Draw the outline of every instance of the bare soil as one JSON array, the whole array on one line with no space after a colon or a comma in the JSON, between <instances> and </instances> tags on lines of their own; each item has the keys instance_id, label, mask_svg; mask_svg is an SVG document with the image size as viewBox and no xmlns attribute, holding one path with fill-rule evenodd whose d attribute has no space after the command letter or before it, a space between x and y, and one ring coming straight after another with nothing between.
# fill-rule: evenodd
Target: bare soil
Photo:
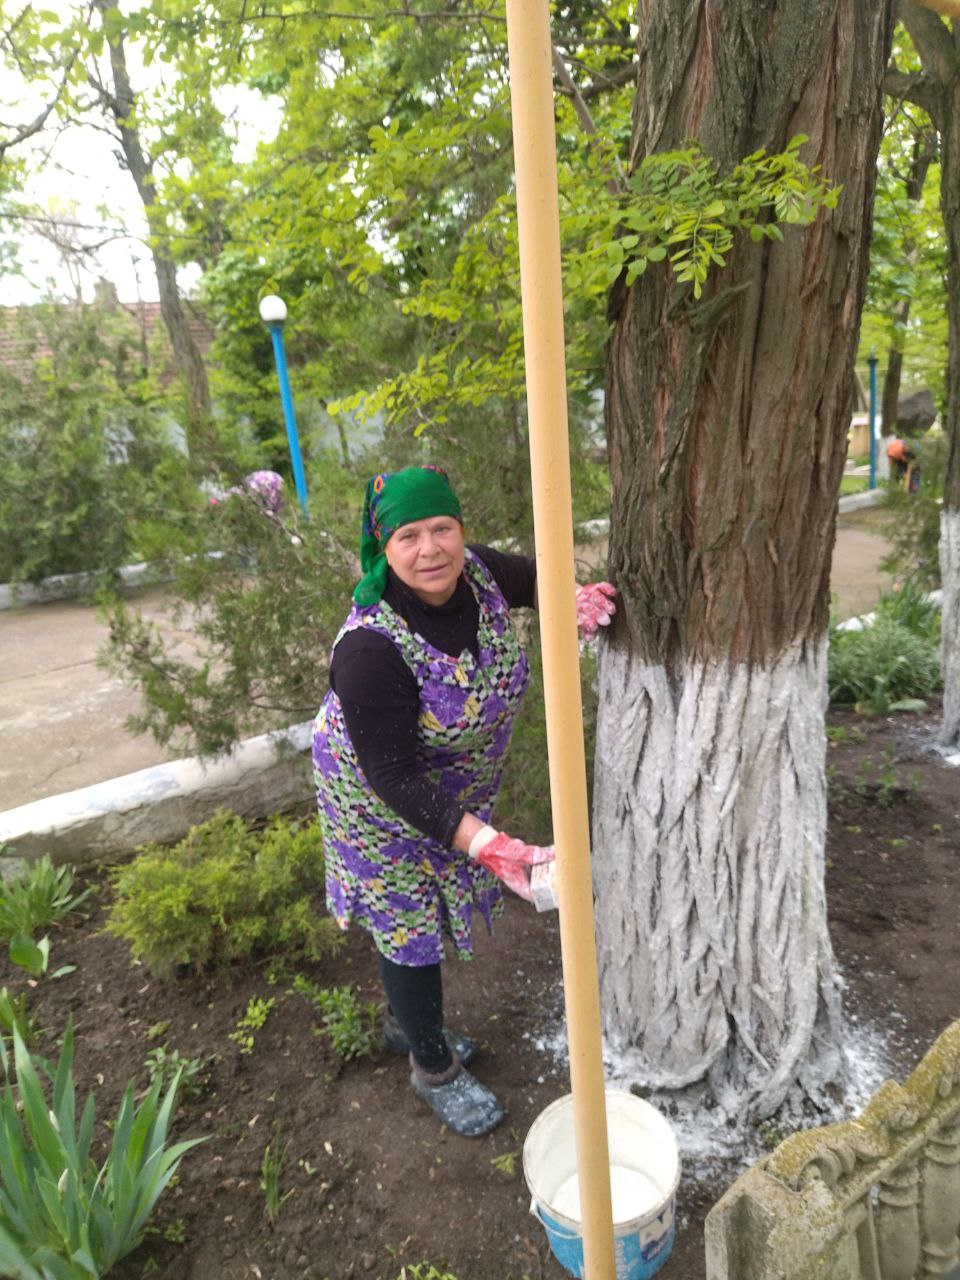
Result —
<instances>
[{"instance_id":1,"label":"bare soil","mask_svg":"<svg viewBox=\"0 0 960 1280\"><path fill-rule=\"evenodd\" d=\"M493 940L482 939L473 964L447 964L447 1021L473 1034L483 1046L474 1070L503 1099L508 1115L500 1129L482 1140L463 1140L445 1130L409 1087L405 1061L388 1054L344 1064L317 1032L313 1008L283 980L270 985L267 963L207 979L188 977L162 983L131 962L126 946L101 932L109 890L97 879L98 891L87 917L70 919L52 935L52 967L74 963L76 972L31 988L28 1000L43 1030L39 1049L52 1057L69 1015L74 1019L79 1093L95 1090L99 1131L114 1114L124 1084L160 1043L186 1057L213 1056L200 1097L183 1099L176 1124L177 1136L210 1136L184 1160L176 1184L161 1201L153 1232L115 1272L123 1280L152 1274L160 1280L290 1280L396 1280L403 1266L426 1260L464 1280L557 1280L565 1274L550 1254L542 1230L530 1215L519 1155L525 1133L542 1108L568 1090L566 1075L538 1040L559 1027L562 997L557 921L513 900ZM960 775L925 748L936 719L902 716L874 719L832 714L828 888L834 945L847 982L846 1007L851 1019L874 1025L886 1036L892 1075L902 1079L949 1022L960 1015L960 838ZM686 1180L680 1184L678 1244L661 1275L696 1280L704 1275L702 1221L723 1187ZM337 958L302 970L322 987L353 982L370 1001L379 999L373 947L357 933ZM263 1152L278 1128L287 1147L280 1180L285 1199L275 1226L267 1220L259 1180ZM253 995L277 1001L248 1056L228 1038ZM24 977L3 961L0 981L22 990Z\"/></svg>"}]
</instances>

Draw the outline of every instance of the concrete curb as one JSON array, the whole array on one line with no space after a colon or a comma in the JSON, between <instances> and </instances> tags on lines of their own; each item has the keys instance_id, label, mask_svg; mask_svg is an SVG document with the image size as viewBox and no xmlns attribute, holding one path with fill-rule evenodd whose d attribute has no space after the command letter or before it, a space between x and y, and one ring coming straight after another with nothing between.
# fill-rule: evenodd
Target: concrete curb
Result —
<instances>
[{"instance_id":1,"label":"concrete curb","mask_svg":"<svg viewBox=\"0 0 960 1280\"><path fill-rule=\"evenodd\" d=\"M15 586L11 584L0 584L0 611L30 605L76 599L91 591L96 584L97 575L93 573L78 573L50 577L42 580L39 584L24 583ZM152 565L146 562L142 562L122 567L119 571L119 577L125 586L132 587L153 581L156 575Z\"/></svg>"},{"instance_id":2,"label":"concrete curb","mask_svg":"<svg viewBox=\"0 0 960 1280\"><path fill-rule=\"evenodd\" d=\"M861 508L877 505L881 501L884 491L881 487L840 497L838 504L838 513L843 514Z\"/></svg>"},{"instance_id":3,"label":"concrete curb","mask_svg":"<svg viewBox=\"0 0 960 1280\"><path fill-rule=\"evenodd\" d=\"M188 757L0 812L0 842L8 845L7 855L17 860L33 860L47 852L54 861L82 866L119 856L150 840L164 842L179 839L191 826L210 818L219 806L249 817L274 813L309 803L313 791L310 757L313 724L309 721L286 730L245 740L230 755L211 760Z\"/></svg>"}]
</instances>

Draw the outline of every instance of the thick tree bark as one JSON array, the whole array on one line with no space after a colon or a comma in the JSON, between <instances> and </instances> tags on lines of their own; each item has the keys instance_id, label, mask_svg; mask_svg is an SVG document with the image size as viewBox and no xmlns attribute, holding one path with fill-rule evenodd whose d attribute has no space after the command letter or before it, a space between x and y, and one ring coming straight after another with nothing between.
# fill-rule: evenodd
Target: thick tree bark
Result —
<instances>
[{"instance_id":1,"label":"thick tree bark","mask_svg":"<svg viewBox=\"0 0 960 1280\"><path fill-rule=\"evenodd\" d=\"M944 697L941 741L947 748L960 749L960 508L945 508L941 516L940 563L943 594L941 629L941 663L944 676Z\"/></svg>"},{"instance_id":2,"label":"thick tree bark","mask_svg":"<svg viewBox=\"0 0 960 1280\"><path fill-rule=\"evenodd\" d=\"M885 436L896 432L903 363L903 340L911 306L910 295L899 300L894 312L895 332L888 352L881 399L881 419ZM905 196L916 204L922 199L924 185L929 168L936 157L937 147L936 133L932 130L925 130L915 138L910 170L905 181ZM911 235L904 238L903 251L908 265L912 268L917 259L917 247Z\"/></svg>"},{"instance_id":3,"label":"thick tree bark","mask_svg":"<svg viewBox=\"0 0 960 1280\"><path fill-rule=\"evenodd\" d=\"M882 390L880 411L883 435L896 434L898 410L903 364L902 339L898 335L888 348L886 366ZM898 327L906 326L910 310L910 299L906 298L895 308L895 320Z\"/></svg>"},{"instance_id":4,"label":"thick tree bark","mask_svg":"<svg viewBox=\"0 0 960 1280\"><path fill-rule=\"evenodd\" d=\"M742 3L731 0L640 0L640 65L631 161L696 138L725 170L759 147L778 152L798 132L810 136L802 155L844 188L837 208L779 244L742 242L696 302L663 264L610 296L615 322L608 358L607 409L613 495L610 565L623 605L602 661L603 692L598 727L596 854L599 941L605 1029L614 1045L635 1047L651 1081L669 1087L706 1079L722 1102L769 1114L799 1079L813 1091L839 1070L839 1008L823 898L825 640L837 497L843 464L881 124L881 85L892 28L891 3L814 0ZM624 904L627 863L632 900Z\"/></svg>"},{"instance_id":5,"label":"thick tree bark","mask_svg":"<svg viewBox=\"0 0 960 1280\"><path fill-rule=\"evenodd\" d=\"M946 431L948 442L948 461L944 487L940 554L943 594L941 658L945 692L941 742L950 748L960 748L960 573L957 538L960 521L960 2L953 8L904 0L899 12L921 58L924 76L904 88L904 96L925 106L939 132L941 168L941 209L947 245L947 285L948 351ZM954 21L950 25L928 10L953 13Z\"/></svg>"},{"instance_id":6,"label":"thick tree bark","mask_svg":"<svg viewBox=\"0 0 960 1280\"><path fill-rule=\"evenodd\" d=\"M188 417L187 436L191 452L210 443L211 411L209 388L204 363L190 330L177 283L175 263L163 239L154 239L151 249L158 285L161 313L173 349L174 361L185 391ZM103 95L118 128L123 155L140 197L152 235L157 236L162 230L158 209L152 164L142 145L135 117L135 98L127 67L122 32L108 42L114 93ZM98 0L97 7L103 15L112 10L119 13L116 0Z\"/></svg>"},{"instance_id":7,"label":"thick tree bark","mask_svg":"<svg viewBox=\"0 0 960 1280\"><path fill-rule=\"evenodd\" d=\"M942 89L943 103L941 129L941 206L947 244L948 363L946 429L949 445L941 522L941 561L943 598L941 655L944 684L944 715L940 736L945 746L960 750L960 20L954 20L952 35L952 76Z\"/></svg>"},{"instance_id":8,"label":"thick tree bark","mask_svg":"<svg viewBox=\"0 0 960 1280\"><path fill-rule=\"evenodd\" d=\"M747 1095L760 1115L774 1110L798 1077L813 1094L841 1073L837 1037L840 1003L825 918L824 873L825 642L808 648L798 645L771 664L690 663L679 680L671 680L662 666L640 662L610 645L601 658L600 702L617 708L620 733L604 733L598 753L594 796L595 844L608 853L602 914L602 979L609 1040L619 1050L640 1049L632 1058L648 1085L678 1087L705 1079L722 1105L734 1112ZM632 779L628 796L621 783Z\"/></svg>"}]
</instances>

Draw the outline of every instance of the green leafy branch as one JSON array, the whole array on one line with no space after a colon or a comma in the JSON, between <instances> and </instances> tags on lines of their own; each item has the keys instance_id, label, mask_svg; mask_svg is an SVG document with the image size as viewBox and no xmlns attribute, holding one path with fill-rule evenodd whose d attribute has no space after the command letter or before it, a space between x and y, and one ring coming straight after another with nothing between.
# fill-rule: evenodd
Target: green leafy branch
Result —
<instances>
[{"instance_id":1,"label":"green leafy branch","mask_svg":"<svg viewBox=\"0 0 960 1280\"><path fill-rule=\"evenodd\" d=\"M810 225L821 209L834 209L842 189L825 182L818 166L808 166L798 156L807 137L797 134L779 155L755 151L722 177L714 160L697 144L647 157L632 175L623 194L612 195L598 179L595 163L587 168L560 165L561 227L565 266L564 281L567 308L598 311L609 286L622 276L630 287L654 264L667 262L679 283L691 285L694 298L699 300L711 269L724 267L739 235L747 234L753 242L784 240L783 227ZM402 313L433 324L434 350L421 356L414 367L326 406L331 413L346 412L362 420L382 413L389 421L410 420L417 434L447 420L451 407L480 404L489 397L522 398L524 385L518 251L514 194L503 194L464 235L450 273L425 279L417 293L397 300ZM591 363L587 345L596 326L570 326L582 337L567 353L573 389L580 385L578 371Z\"/></svg>"},{"instance_id":2,"label":"green leafy branch","mask_svg":"<svg viewBox=\"0 0 960 1280\"><path fill-rule=\"evenodd\" d=\"M694 297L699 299L712 266L724 267L738 233L746 232L752 241L783 241L782 224L799 226L812 224L821 208L835 208L842 188L823 182L818 166L807 166L797 155L807 136L796 135L781 154L769 155L761 149L745 158L726 176L721 176L714 161L698 146L647 156L629 180L627 194L620 207L607 208L604 219L609 236L589 226L597 215L585 215L589 242L585 260L567 274L567 286L595 291L609 285L624 272L629 287L653 264L668 260L679 283L692 283Z\"/></svg>"}]
</instances>

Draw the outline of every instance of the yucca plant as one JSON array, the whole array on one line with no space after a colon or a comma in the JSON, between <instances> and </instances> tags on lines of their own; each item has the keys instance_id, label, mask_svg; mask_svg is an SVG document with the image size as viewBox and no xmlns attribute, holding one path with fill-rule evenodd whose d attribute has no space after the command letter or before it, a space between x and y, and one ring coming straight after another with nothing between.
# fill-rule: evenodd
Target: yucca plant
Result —
<instances>
[{"instance_id":1,"label":"yucca plant","mask_svg":"<svg viewBox=\"0 0 960 1280\"><path fill-rule=\"evenodd\" d=\"M39 929L64 917L78 907L89 895L90 889L73 895L74 871L67 865L55 867L47 854L25 869L21 874L7 882L0 882L0 938L9 940L20 934L30 936Z\"/></svg>"},{"instance_id":2,"label":"yucca plant","mask_svg":"<svg viewBox=\"0 0 960 1280\"><path fill-rule=\"evenodd\" d=\"M0 1099L0 1274L16 1280L98 1280L140 1243L147 1220L186 1152L203 1139L191 1139L167 1147L167 1136L180 1078L177 1074L161 1101L162 1082L158 1079L138 1107L134 1100L135 1080L128 1083L119 1108L109 1154L99 1170L90 1155L95 1119L94 1096L88 1097L77 1125L72 1065L74 1031L68 1026L56 1070L51 1070L52 1096L48 1102L34 1063L17 1029L13 1034L13 1072L6 1040L0 1036L0 1049L5 1083Z\"/></svg>"}]
</instances>

